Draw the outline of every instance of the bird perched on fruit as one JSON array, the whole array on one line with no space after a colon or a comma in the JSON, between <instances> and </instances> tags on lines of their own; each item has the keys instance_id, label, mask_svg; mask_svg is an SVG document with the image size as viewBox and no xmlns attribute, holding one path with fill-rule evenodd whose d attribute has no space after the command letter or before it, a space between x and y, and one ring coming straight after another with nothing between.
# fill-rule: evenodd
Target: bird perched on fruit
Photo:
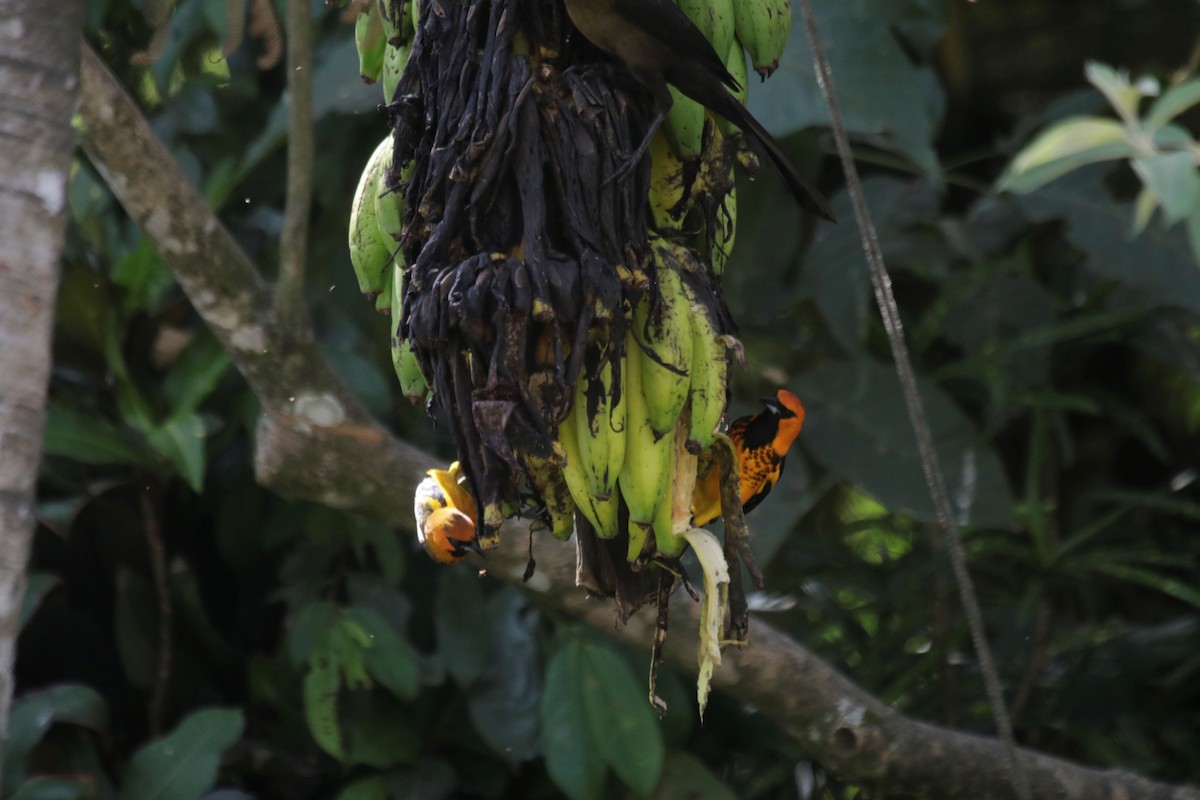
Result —
<instances>
[{"instance_id":1,"label":"bird perched on fruit","mask_svg":"<svg viewBox=\"0 0 1200 800\"><path fill-rule=\"evenodd\" d=\"M430 557L439 563L450 564L463 560L470 552L483 553L477 538L477 507L471 494L460 482L463 478L459 462L455 461L448 470L430 469L417 488L414 505L419 540Z\"/></svg>"},{"instance_id":2,"label":"bird perched on fruit","mask_svg":"<svg viewBox=\"0 0 1200 800\"><path fill-rule=\"evenodd\" d=\"M775 140L730 92L741 88L711 43L673 0L565 0L567 12L577 29L596 46L620 60L629 71L653 96L656 114L643 141L627 163L635 163L644 153L654 132L665 118L673 103L668 85L725 119L756 139L766 152L802 208L827 220L836 221L827 201L796 170ZM752 0L736 0L751 6Z\"/></svg>"},{"instance_id":3,"label":"bird perched on fruit","mask_svg":"<svg viewBox=\"0 0 1200 800\"><path fill-rule=\"evenodd\" d=\"M786 389L780 389L774 398L765 400L766 410L752 416L740 418L732 423L726 435L733 441L737 455L741 500L744 512L752 510L768 495L780 478L787 453L801 430L806 412L798 397ZM715 458L697 480L692 501L693 521L696 526L703 526L721 515L720 486L720 468Z\"/></svg>"}]
</instances>

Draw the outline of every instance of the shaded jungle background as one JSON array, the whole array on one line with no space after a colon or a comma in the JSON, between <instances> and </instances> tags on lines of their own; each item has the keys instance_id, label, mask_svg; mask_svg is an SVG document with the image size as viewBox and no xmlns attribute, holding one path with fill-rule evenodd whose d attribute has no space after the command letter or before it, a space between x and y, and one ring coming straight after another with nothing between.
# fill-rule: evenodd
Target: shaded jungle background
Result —
<instances>
[{"instance_id":1,"label":"shaded jungle background","mask_svg":"<svg viewBox=\"0 0 1200 800\"><path fill-rule=\"evenodd\" d=\"M610 670L615 708L641 721L623 747L661 749L664 765L652 797L886 797L886 788L843 786L763 718L717 693L701 726L687 678L661 679L672 712L655 722L641 688L646 659L464 568L436 568L409 538L373 521L274 496L256 486L250 468L257 403L155 254L81 155L72 181L37 535L17 668L18 698L0 793L25 798L529 798L561 795L541 755L561 743L540 736L545 710L571 701L579 670ZM1129 235L1136 178L1124 163L1086 167L1022 197L995 194L992 183L1035 132L1070 114L1109 114L1104 98L1083 80L1088 59L1168 82L1197 68L1200 6L1188 0L817 1L818 11L947 474L1021 743L1093 765L1129 769L1166 781L1200 783L1200 417L1200 267L1179 224ZM738 243L724 283L750 359L737 381L733 415L750 412L776 384L787 384L809 406L808 422L776 493L749 519L770 592L758 600L769 618L903 714L988 734L993 727L890 361L799 24L787 60L774 78L752 87L751 109L821 176L843 224L803 225L770 169L740 184ZM284 67L259 62L268 47L253 37L224 57L231 27L223 0L177 0L163 51L150 67L130 64L154 34L142 2L91 0L87 37L143 104L159 135L264 271L274 270L284 194ZM403 400L390 370L387 323L357 294L344 241L351 197L366 158L387 131L379 88L359 82L348 14L316 2L317 193L309 263L311 308L324 351L372 410L407 440L450 460L447 434ZM304 690L310 656L324 646L355 654L338 707L345 735L340 759L317 746L309 727L323 708ZM581 752L586 797L632 793L623 776ZM165 562L170 580L155 587L153 559ZM382 644L355 644L364 629ZM1180 118L1196 131L1200 112Z\"/></svg>"}]
</instances>

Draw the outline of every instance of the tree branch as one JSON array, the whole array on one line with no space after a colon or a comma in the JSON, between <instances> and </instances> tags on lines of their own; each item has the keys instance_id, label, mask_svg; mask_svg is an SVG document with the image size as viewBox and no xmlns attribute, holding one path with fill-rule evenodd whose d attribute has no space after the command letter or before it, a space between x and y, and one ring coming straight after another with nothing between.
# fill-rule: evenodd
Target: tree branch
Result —
<instances>
[{"instance_id":1,"label":"tree branch","mask_svg":"<svg viewBox=\"0 0 1200 800\"><path fill-rule=\"evenodd\" d=\"M367 513L412 532L411 498L417 482L434 458L398 441L371 420L310 343L293 352L279 349L285 339L269 316L266 290L253 267L154 139L131 101L92 54L85 57L83 118L87 126L85 147L131 215L141 222L195 304L229 348L234 360L265 404L257 442L256 471L262 484L284 493ZM906 718L874 698L784 634L756 619L751 629L752 645L744 651L728 651L715 677L716 685L778 723L829 767L848 778L930 798L1013 799L1002 745L994 739L965 734ZM612 602L588 598L575 584L574 548L540 535L536 548L538 570L527 584L521 581L526 565L526 527L509 525L502 546L477 563L501 580L520 585L543 600L646 650L653 641L653 617L645 611L618 629ZM1156 783L1128 773L1090 769L1028 750L1018 750L1017 761L1038 798L1150 798L1154 800L1200 800L1200 791ZM666 657L684 673L696 674L696 624L680 624L667 642ZM674 618L697 620L696 607L682 594L672 600ZM311 409L296 409L301 397L310 397ZM325 413L335 402L341 414ZM244 347L247 338L262 346Z\"/></svg>"},{"instance_id":2,"label":"tree branch","mask_svg":"<svg viewBox=\"0 0 1200 800\"><path fill-rule=\"evenodd\" d=\"M78 89L78 63L84 8L79 0L59 4L50 12L40 0L0 0L0 189L0 376L0 558L0 753L5 750L13 682L13 667L26 585L25 572L35 525L35 490L41 456L46 394L52 361L51 346L60 253L67 222L67 184L74 146L70 124Z\"/></svg>"}]
</instances>

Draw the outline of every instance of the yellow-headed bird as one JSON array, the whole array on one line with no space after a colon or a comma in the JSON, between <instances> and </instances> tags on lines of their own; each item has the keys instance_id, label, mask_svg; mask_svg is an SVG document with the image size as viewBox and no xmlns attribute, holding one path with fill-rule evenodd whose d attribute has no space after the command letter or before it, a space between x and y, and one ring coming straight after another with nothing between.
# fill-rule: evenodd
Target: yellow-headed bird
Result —
<instances>
[{"instance_id":1,"label":"yellow-headed bird","mask_svg":"<svg viewBox=\"0 0 1200 800\"><path fill-rule=\"evenodd\" d=\"M769 494L781 475L786 455L801 430L805 415L804 407L795 395L786 389L780 389L774 398L766 401L766 409L761 413L734 421L726 432L736 448L740 485L740 494L743 510L747 512L754 508ZM714 459L697 479L692 504L694 525L701 526L721 516L719 463Z\"/></svg>"},{"instance_id":2,"label":"yellow-headed bird","mask_svg":"<svg viewBox=\"0 0 1200 800\"><path fill-rule=\"evenodd\" d=\"M417 488L414 505L419 540L428 554L438 563L451 564L460 561L471 552L483 553L478 541L476 525L477 508L471 493L461 482L463 478L460 465L456 460L447 470L430 469Z\"/></svg>"}]
</instances>

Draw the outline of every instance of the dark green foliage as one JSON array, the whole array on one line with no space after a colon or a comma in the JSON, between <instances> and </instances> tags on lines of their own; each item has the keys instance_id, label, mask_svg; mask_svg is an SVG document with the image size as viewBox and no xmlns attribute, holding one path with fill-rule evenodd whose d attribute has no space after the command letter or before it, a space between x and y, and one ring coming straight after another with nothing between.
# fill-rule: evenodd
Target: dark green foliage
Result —
<instances>
[{"instance_id":1,"label":"dark green foliage","mask_svg":"<svg viewBox=\"0 0 1200 800\"><path fill-rule=\"evenodd\" d=\"M7 798L198 798L605 797L634 790L653 797L794 797L813 774L823 797L866 796L823 775L783 733L719 693L698 725L692 684L666 672L657 686L672 710L657 722L645 698L646 659L531 607L524 596L460 569L438 569L405 538L374 522L273 496L254 485L251 464L257 405L151 248L121 212L93 168L81 159L73 179L39 515L2 791ZM1106 114L1098 94L1049 106L1056 93L1085 86L1081 68L1046 85L1027 79L994 39L1076 13L1088 39L1061 38L1054 64L1112 56L1086 2L1018 3L1019 15L946 20L940 2L816 3L855 140L941 456L1021 742L1091 764L1135 770L1164 780L1200 783L1200 696L1200 272L1183 231L1154 219L1140 236L1130 236L1136 180L1123 163L1089 166L1017 199L988 188L1020 147L1064 112ZM779 624L902 713L985 733L993 727L895 382L847 198L834 192L841 225L804 228L773 174L741 184L738 244L724 280L751 364L737 383L735 417L781 382L806 402L809 420L774 493L749 519ZM92 2L89 36L143 101L160 134L256 262L273 271L284 187L282 69L257 70L255 41L220 60L224 3L178 0L167 48L151 70L128 66L151 34L135 3ZM401 397L387 357L387 323L358 296L344 244L350 198L366 157L386 131L377 88L359 85L349 24L316 2L317 188L309 263L312 310L324 349L369 406L408 440L445 456L449 441ZM821 135L797 130L823 120L800 27L779 74L752 91L752 110L813 164ZM1143 3L1107 36L1144 57L1127 65L1165 77L1187 58L1178 13ZM172 609L164 686L161 631L163 591ZM154 541L161 544L166 583L156 582ZM826 189L841 186L831 158L825 166ZM949 25L942 62L933 55Z\"/></svg>"}]
</instances>

